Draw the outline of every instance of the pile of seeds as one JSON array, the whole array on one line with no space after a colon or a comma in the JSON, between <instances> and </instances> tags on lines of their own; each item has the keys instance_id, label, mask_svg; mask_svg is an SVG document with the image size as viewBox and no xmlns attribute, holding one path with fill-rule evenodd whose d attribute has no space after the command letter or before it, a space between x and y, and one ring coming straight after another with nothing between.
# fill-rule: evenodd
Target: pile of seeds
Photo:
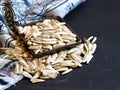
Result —
<instances>
[{"instance_id":1,"label":"pile of seeds","mask_svg":"<svg viewBox=\"0 0 120 90\"><path fill-rule=\"evenodd\" d=\"M61 22L56 19L46 19L40 22L38 22L33 25L19 26L18 29L19 34L23 35L25 40L29 46L28 48L34 51L35 55L36 54L46 51L54 49L67 45L71 44L76 42L77 38L76 37L77 35L75 34L67 27L65 22Z\"/></svg>"},{"instance_id":2,"label":"pile of seeds","mask_svg":"<svg viewBox=\"0 0 120 90\"><path fill-rule=\"evenodd\" d=\"M0 50L5 53L4 58L16 60L19 60L16 63L15 68L14 70L15 74L22 75L25 77L29 78L32 83L43 82L48 79L55 78L60 74L66 74L72 71L74 69L72 68L82 67L82 63L86 63L88 64L93 57L93 55L95 51L97 46L95 42L97 38L92 36L88 38L89 39L84 38L82 43L79 45L75 47L70 49L70 50L61 51L57 53L51 54L53 55L49 55L39 58L33 58L29 53L24 47L24 44L23 44L17 40L13 41L12 43L13 43L15 47L13 48L1 48Z\"/></svg>"}]
</instances>

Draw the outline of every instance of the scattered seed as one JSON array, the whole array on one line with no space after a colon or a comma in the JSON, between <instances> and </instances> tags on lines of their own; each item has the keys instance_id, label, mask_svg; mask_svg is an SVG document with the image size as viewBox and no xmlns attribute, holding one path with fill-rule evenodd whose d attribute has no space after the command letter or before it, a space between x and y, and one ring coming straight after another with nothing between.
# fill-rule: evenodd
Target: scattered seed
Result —
<instances>
[{"instance_id":1,"label":"scattered seed","mask_svg":"<svg viewBox=\"0 0 120 90\"><path fill-rule=\"evenodd\" d=\"M69 69L63 72L62 71L62 75L66 74L72 71L74 69Z\"/></svg>"}]
</instances>

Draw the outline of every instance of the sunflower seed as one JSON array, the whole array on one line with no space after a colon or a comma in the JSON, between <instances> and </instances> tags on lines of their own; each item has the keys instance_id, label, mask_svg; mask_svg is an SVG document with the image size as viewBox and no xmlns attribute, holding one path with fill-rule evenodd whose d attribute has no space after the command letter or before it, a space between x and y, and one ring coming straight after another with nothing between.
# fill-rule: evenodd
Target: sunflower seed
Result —
<instances>
[{"instance_id":1,"label":"sunflower seed","mask_svg":"<svg viewBox=\"0 0 120 90\"><path fill-rule=\"evenodd\" d=\"M97 36L96 38L95 36L91 42L92 44L95 43L96 39L97 41Z\"/></svg>"},{"instance_id":2,"label":"sunflower seed","mask_svg":"<svg viewBox=\"0 0 120 90\"><path fill-rule=\"evenodd\" d=\"M63 72L62 71L62 75L66 74L72 71L74 69L69 69Z\"/></svg>"},{"instance_id":3,"label":"sunflower seed","mask_svg":"<svg viewBox=\"0 0 120 90\"><path fill-rule=\"evenodd\" d=\"M32 84L33 83L44 82L46 80L40 79L31 79Z\"/></svg>"},{"instance_id":4,"label":"sunflower seed","mask_svg":"<svg viewBox=\"0 0 120 90\"><path fill-rule=\"evenodd\" d=\"M32 75L25 71L23 71L22 75L28 78L32 78Z\"/></svg>"}]
</instances>

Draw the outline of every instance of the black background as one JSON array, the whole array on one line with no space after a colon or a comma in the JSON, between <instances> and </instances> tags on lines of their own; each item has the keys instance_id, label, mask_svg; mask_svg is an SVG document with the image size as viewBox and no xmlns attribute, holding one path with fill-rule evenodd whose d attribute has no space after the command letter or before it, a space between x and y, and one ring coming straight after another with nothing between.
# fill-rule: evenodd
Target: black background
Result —
<instances>
[{"instance_id":1,"label":"black background","mask_svg":"<svg viewBox=\"0 0 120 90\"><path fill-rule=\"evenodd\" d=\"M88 38L88 37L93 35L94 36L98 37L97 44L98 46L93 58L89 65L84 64L82 68L78 68L74 70L70 73L66 75L60 75L54 80L47 80L47 81L43 83L31 84L28 79L24 79L16 84L16 86L13 86L7 90L120 90L120 48L119 50L120 45L119 40L120 42L120 0L87 0L87 2L79 6L71 12L64 18L67 23L78 33L81 38L85 36Z\"/></svg>"}]
</instances>

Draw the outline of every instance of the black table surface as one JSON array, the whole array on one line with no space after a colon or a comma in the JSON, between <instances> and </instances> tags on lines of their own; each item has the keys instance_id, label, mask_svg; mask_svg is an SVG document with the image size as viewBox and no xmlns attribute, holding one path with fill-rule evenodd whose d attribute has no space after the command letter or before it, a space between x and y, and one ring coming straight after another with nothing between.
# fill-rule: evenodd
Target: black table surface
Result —
<instances>
[{"instance_id":1,"label":"black table surface","mask_svg":"<svg viewBox=\"0 0 120 90\"><path fill-rule=\"evenodd\" d=\"M88 1L79 6L71 12L64 18L67 23L78 33L80 37L84 37L95 36L98 38L96 42L98 46L93 58L91 62L87 65L86 64L81 68L74 69L71 73L64 75L59 75L56 79L48 80L47 81L43 83L31 84L28 79L24 79L19 82L14 86L11 87L7 90L120 90L120 51L119 47L120 45L119 41L120 37L120 0L86 0Z\"/></svg>"}]
</instances>

